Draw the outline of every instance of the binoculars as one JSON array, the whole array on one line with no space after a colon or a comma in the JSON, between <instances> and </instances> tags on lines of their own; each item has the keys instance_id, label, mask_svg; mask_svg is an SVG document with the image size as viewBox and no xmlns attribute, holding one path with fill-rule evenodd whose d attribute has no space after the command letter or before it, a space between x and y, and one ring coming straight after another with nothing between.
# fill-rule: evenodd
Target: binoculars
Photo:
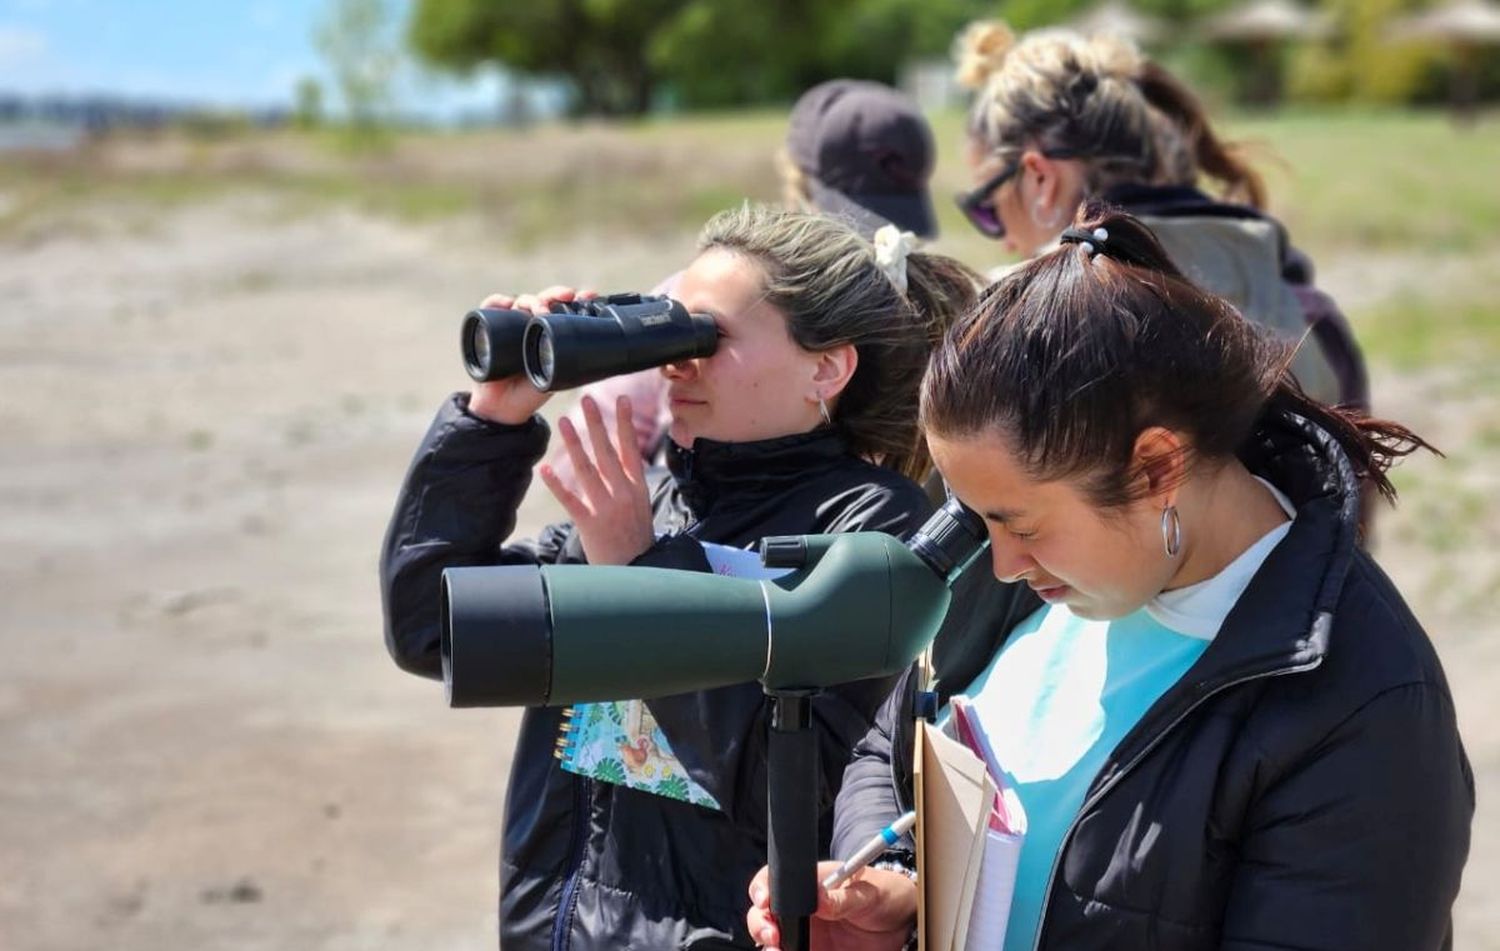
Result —
<instances>
[{"instance_id":1,"label":"binoculars","mask_svg":"<svg viewBox=\"0 0 1500 951\"><path fill-rule=\"evenodd\" d=\"M594 299L552 303L549 313L534 315L514 309L475 309L465 315L460 333L464 365L472 380L483 382L503 379L523 372L540 392L566 389L676 361L711 356L717 348L718 329L711 315L689 313L682 304L667 297L628 293Z\"/></svg>"}]
</instances>

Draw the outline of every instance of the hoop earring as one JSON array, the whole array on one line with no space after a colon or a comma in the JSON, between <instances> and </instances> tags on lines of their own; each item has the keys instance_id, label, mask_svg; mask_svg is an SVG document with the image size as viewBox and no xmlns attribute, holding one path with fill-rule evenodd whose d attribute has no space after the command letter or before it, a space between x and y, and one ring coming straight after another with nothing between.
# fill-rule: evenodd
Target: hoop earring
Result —
<instances>
[{"instance_id":1,"label":"hoop earring","mask_svg":"<svg viewBox=\"0 0 1500 951\"><path fill-rule=\"evenodd\" d=\"M1180 554L1182 539L1182 528L1180 518L1175 506L1168 505L1163 508L1161 523L1161 529L1165 552L1169 558L1175 558Z\"/></svg>"},{"instance_id":2,"label":"hoop earring","mask_svg":"<svg viewBox=\"0 0 1500 951\"><path fill-rule=\"evenodd\" d=\"M821 395L818 398L818 405L821 417L825 425L832 425L831 417L826 403Z\"/></svg>"},{"instance_id":3,"label":"hoop earring","mask_svg":"<svg viewBox=\"0 0 1500 951\"><path fill-rule=\"evenodd\" d=\"M1063 222L1063 216L1058 214L1059 209L1055 207L1047 214L1045 221L1039 214L1041 207L1040 200L1034 202L1031 214L1032 220L1040 227L1048 229L1060 227Z\"/></svg>"}]
</instances>

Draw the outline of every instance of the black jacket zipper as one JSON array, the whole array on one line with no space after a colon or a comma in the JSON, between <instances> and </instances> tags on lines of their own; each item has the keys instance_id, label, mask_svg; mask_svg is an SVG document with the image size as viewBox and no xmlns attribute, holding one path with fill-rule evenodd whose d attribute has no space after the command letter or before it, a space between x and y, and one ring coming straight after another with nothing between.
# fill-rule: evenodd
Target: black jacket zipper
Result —
<instances>
[{"instance_id":1,"label":"black jacket zipper","mask_svg":"<svg viewBox=\"0 0 1500 951\"><path fill-rule=\"evenodd\" d=\"M577 903L577 892L586 843L592 797L592 780L578 775L574 781L575 791L574 813L570 842L570 855L559 903L552 942L552 951L567 951L571 926Z\"/></svg>"}]
</instances>

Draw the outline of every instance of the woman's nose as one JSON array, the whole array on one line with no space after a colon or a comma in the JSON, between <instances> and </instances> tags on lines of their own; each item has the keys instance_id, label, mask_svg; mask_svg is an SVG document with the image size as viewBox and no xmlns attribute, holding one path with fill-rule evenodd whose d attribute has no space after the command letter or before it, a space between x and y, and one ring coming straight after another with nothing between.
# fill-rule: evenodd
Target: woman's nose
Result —
<instances>
[{"instance_id":1,"label":"woman's nose","mask_svg":"<svg viewBox=\"0 0 1500 951\"><path fill-rule=\"evenodd\" d=\"M1003 532L996 533L991 532L991 556L993 572L998 580L1004 583L1012 583L1020 580L1032 565L1031 559L1025 554L1020 545Z\"/></svg>"},{"instance_id":2,"label":"woman's nose","mask_svg":"<svg viewBox=\"0 0 1500 951\"><path fill-rule=\"evenodd\" d=\"M671 362L662 365L661 371L668 380L683 380L695 375L697 371L697 360L691 359Z\"/></svg>"}]
</instances>

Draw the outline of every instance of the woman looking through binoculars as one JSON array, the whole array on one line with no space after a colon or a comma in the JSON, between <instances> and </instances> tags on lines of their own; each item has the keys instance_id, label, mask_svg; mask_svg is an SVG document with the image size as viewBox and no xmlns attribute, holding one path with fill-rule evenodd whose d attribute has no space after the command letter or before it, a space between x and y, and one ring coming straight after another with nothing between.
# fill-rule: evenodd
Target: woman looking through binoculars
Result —
<instances>
[{"instance_id":1,"label":"woman looking through binoculars","mask_svg":"<svg viewBox=\"0 0 1500 951\"><path fill-rule=\"evenodd\" d=\"M974 296L976 275L950 259L909 252L910 241L886 231L879 248L841 223L805 214L746 208L710 220L674 294L690 312L712 314L721 336L713 356L665 365L671 406L669 476L649 486L631 435L628 405L585 407L586 432L562 421L558 429L579 477L576 489L564 489L544 466L540 471L572 518L529 540L509 540L533 466L548 448L549 428L536 413L547 397L521 377L483 384L446 402L415 456L388 533L381 563L388 646L400 667L427 676L439 675L439 576L449 566L578 562L714 570L713 545L744 549L766 535L874 531L903 535L922 525L930 506L916 482L930 466L915 420L917 390L931 345ZM698 790L689 802L570 772L553 755L567 720L564 710L529 708L523 715L507 797L501 870L500 933L506 951L641 947L666 948L748 946L743 920L743 881L765 861L766 708L761 687L754 683L645 702L672 756L648 743L626 744L619 755L685 771ZM854 741L865 733L891 682L872 681L835 687L813 700L823 808L830 807ZM491 297L485 304L537 311L575 292L554 287L537 295Z\"/></svg>"}]
</instances>

